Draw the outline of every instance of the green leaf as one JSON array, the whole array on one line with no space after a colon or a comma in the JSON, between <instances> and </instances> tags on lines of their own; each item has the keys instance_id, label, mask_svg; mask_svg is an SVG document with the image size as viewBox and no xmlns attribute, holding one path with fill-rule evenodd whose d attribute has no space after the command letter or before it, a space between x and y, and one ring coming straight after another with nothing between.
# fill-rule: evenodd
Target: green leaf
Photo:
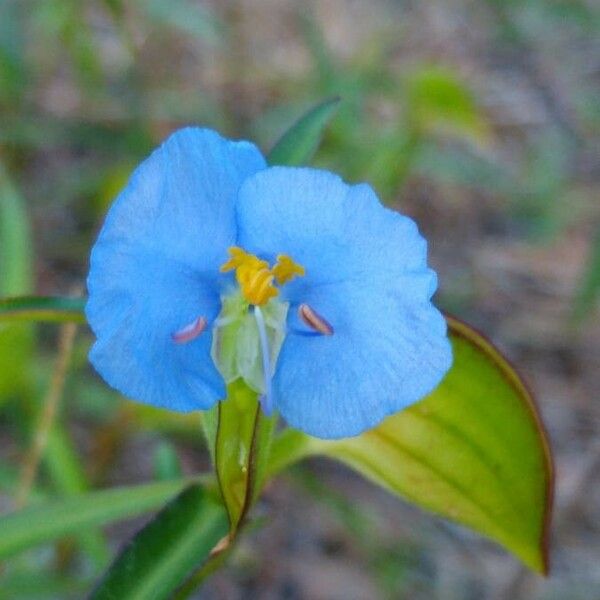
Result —
<instances>
[{"instance_id":1,"label":"green leaf","mask_svg":"<svg viewBox=\"0 0 600 600\"><path fill-rule=\"evenodd\" d=\"M466 138L473 142L485 142L489 136L489 128L478 107L472 93L455 72L450 69L437 66L424 66L409 75L407 85L407 105L409 125L426 133L442 133Z\"/></svg>"},{"instance_id":2,"label":"green leaf","mask_svg":"<svg viewBox=\"0 0 600 600\"><path fill-rule=\"evenodd\" d=\"M160 481L176 480L182 478L182 467L175 447L168 441L164 439L158 446L154 454L154 466L155 478Z\"/></svg>"},{"instance_id":3,"label":"green leaf","mask_svg":"<svg viewBox=\"0 0 600 600\"><path fill-rule=\"evenodd\" d=\"M19 296L15 297L0 299L0 321L23 321L68 322L85 323L86 319L84 314L85 298L50 297L34 296Z\"/></svg>"},{"instance_id":4,"label":"green leaf","mask_svg":"<svg viewBox=\"0 0 600 600\"><path fill-rule=\"evenodd\" d=\"M0 560L28 548L52 541L67 535L79 534L83 529L102 525L138 515L155 508L171 498L183 489L189 482L185 480L147 484L88 493L38 505L0 518Z\"/></svg>"},{"instance_id":5,"label":"green leaf","mask_svg":"<svg viewBox=\"0 0 600 600\"><path fill-rule=\"evenodd\" d=\"M31 372L30 368L34 345L34 334L29 323L5 324L0 321L0 404L14 395L28 394L33 386L30 376Z\"/></svg>"},{"instance_id":6,"label":"green leaf","mask_svg":"<svg viewBox=\"0 0 600 600\"><path fill-rule=\"evenodd\" d=\"M30 76L31 62L25 58L27 20L26 19L27 11L22 11L22 5L15 2L0 2L0 80L2 84L0 88L0 104L3 108L3 116L7 116L12 107L16 108L21 102Z\"/></svg>"},{"instance_id":7,"label":"green leaf","mask_svg":"<svg viewBox=\"0 0 600 600\"><path fill-rule=\"evenodd\" d=\"M209 557L211 551L228 533L227 515L223 506L219 504L198 484L190 486L168 505L145 527L132 539L115 561L92 595L91 600L102 600L107 599L134 600L171 598L174 591L195 569Z\"/></svg>"},{"instance_id":8,"label":"green leaf","mask_svg":"<svg viewBox=\"0 0 600 600\"><path fill-rule=\"evenodd\" d=\"M341 98L335 97L316 106L303 115L278 141L268 155L268 162L272 165L284 165L291 166L304 164L312 157L318 146L324 129L329 122L338 106Z\"/></svg>"},{"instance_id":9,"label":"green leaf","mask_svg":"<svg viewBox=\"0 0 600 600\"><path fill-rule=\"evenodd\" d=\"M0 295L12 295L28 293L33 285L33 264L31 235L24 201L10 180L1 162L0 164Z\"/></svg>"},{"instance_id":10,"label":"green leaf","mask_svg":"<svg viewBox=\"0 0 600 600\"><path fill-rule=\"evenodd\" d=\"M86 476L85 467L81 461L81 456L77 449L66 428L61 422L53 422L52 428L49 432L46 452L44 456L44 466L50 476L56 492L62 496L76 496L89 491L89 483Z\"/></svg>"},{"instance_id":11,"label":"green leaf","mask_svg":"<svg viewBox=\"0 0 600 600\"><path fill-rule=\"evenodd\" d=\"M599 229L592 243L587 265L575 300L573 312L573 321L577 324L581 323L594 309L595 304L600 294L600 229Z\"/></svg>"},{"instance_id":12,"label":"green leaf","mask_svg":"<svg viewBox=\"0 0 600 600\"><path fill-rule=\"evenodd\" d=\"M33 263L31 234L24 200L10 180L0 161L0 296L30 293L33 287ZM28 390L31 384L29 380L29 367L34 345L34 330L27 324L6 324L0 322L0 399L5 399L10 395Z\"/></svg>"},{"instance_id":13,"label":"green leaf","mask_svg":"<svg viewBox=\"0 0 600 600\"><path fill-rule=\"evenodd\" d=\"M47 448L44 457L44 465L50 476L55 489L62 497L76 497L81 494L89 491L90 487L80 455L71 439L67 430L60 421L56 421L49 432ZM100 530L92 528L86 528L75 534L82 547L98 567L105 567L109 560L110 555L106 539Z\"/></svg>"},{"instance_id":14,"label":"green leaf","mask_svg":"<svg viewBox=\"0 0 600 600\"><path fill-rule=\"evenodd\" d=\"M12 572L4 573L0 580L0 600L41 600L46 599L50 600L76 598L85 598L85 591L90 584L78 578L60 573L50 573L41 571L39 565L36 567L32 565L29 569L21 568Z\"/></svg>"},{"instance_id":15,"label":"green leaf","mask_svg":"<svg viewBox=\"0 0 600 600\"><path fill-rule=\"evenodd\" d=\"M256 393L239 379L228 386L228 398L217 405L218 416L216 432L207 433L208 441L214 435L214 457L216 473L224 503L227 509L230 521L231 533L234 534L259 492L263 481L272 435L276 420L275 416L267 417L262 413Z\"/></svg>"},{"instance_id":16,"label":"green leaf","mask_svg":"<svg viewBox=\"0 0 600 600\"><path fill-rule=\"evenodd\" d=\"M454 365L439 387L422 401L387 419L377 427L356 437L333 441L319 440L295 431L284 432L273 444L270 467L271 474L308 455L321 454L340 460L367 477L417 505L462 524L499 542L535 571L547 573L547 536L553 492L553 469L548 441L532 398L519 376L494 347L470 327L452 318L448 318L454 353Z\"/></svg>"}]
</instances>

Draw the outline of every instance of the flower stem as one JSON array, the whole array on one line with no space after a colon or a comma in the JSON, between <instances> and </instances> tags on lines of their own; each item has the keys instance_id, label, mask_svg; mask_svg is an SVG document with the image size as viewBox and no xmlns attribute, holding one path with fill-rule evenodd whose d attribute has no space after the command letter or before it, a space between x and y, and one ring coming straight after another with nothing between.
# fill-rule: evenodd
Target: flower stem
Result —
<instances>
[{"instance_id":1,"label":"flower stem","mask_svg":"<svg viewBox=\"0 0 600 600\"><path fill-rule=\"evenodd\" d=\"M76 323L69 323L62 326L59 333L58 352L58 357L49 387L42 404L42 411L35 429L33 439L25 458L18 487L15 498L16 509L22 509L27 503L30 492L33 486L55 417L64 387L65 379L71 355L77 327Z\"/></svg>"}]
</instances>

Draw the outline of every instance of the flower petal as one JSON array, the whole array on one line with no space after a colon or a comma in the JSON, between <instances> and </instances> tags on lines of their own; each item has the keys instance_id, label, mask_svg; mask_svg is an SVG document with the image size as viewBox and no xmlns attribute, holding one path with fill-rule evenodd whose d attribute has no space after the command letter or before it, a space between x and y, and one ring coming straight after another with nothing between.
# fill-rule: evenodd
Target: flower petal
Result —
<instances>
[{"instance_id":1,"label":"flower petal","mask_svg":"<svg viewBox=\"0 0 600 600\"><path fill-rule=\"evenodd\" d=\"M290 305L287 336L280 354L274 381L274 403L289 424L317 437L334 438L353 436L374 426L384 418L419 400L436 387L451 364L451 349L446 334L445 320L429 300L436 287L436 276L426 265L426 244L412 220L382 206L368 185L348 186L339 177L323 171L276 167L264 171L248 179L242 187L237 207L240 246L270 261L278 253L286 253L306 269L306 275L286 285L283 290ZM333 326L334 335L311 334L296 312L300 303L307 303Z\"/></svg>"},{"instance_id":2,"label":"flower petal","mask_svg":"<svg viewBox=\"0 0 600 600\"><path fill-rule=\"evenodd\" d=\"M230 142L211 130L188 128L176 132L139 166L111 208L92 252L88 281L89 299L85 312L97 339L90 353L91 362L108 383L127 396L146 403L181 411L207 408L224 395L224 384L210 357L211 333L208 329L187 343L174 343L172 336L200 317L213 320L220 310L219 264L226 258L227 247L235 243L236 230L233 206L239 186L248 176L265 167L265 162L257 147L247 142Z\"/></svg>"}]
</instances>

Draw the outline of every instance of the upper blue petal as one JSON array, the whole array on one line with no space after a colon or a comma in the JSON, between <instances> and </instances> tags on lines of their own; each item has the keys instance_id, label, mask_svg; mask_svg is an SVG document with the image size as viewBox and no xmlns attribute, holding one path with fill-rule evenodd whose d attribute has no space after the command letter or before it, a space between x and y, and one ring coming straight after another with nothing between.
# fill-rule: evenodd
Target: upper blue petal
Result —
<instances>
[{"instance_id":1,"label":"upper blue petal","mask_svg":"<svg viewBox=\"0 0 600 600\"><path fill-rule=\"evenodd\" d=\"M237 207L240 245L247 250L272 260L277 253L286 253L306 268L306 275L286 285L283 292L291 304L288 334L280 354L274 381L274 403L289 424L317 437L334 438L353 436L376 425L384 418L419 400L436 387L450 366L452 358L444 318L430 301L436 286L436 274L427 267L425 242L411 219L383 207L370 187L365 184L350 186L331 173L310 169L274 167L250 177L242 186ZM297 306L304 301L330 322L334 329L332 336L302 335L308 328L297 318Z\"/></svg>"},{"instance_id":2,"label":"upper blue petal","mask_svg":"<svg viewBox=\"0 0 600 600\"><path fill-rule=\"evenodd\" d=\"M170 336L200 316L213 320L219 312L219 265L227 258L227 248L236 242L236 230L234 204L239 187L246 178L265 167L265 161L259 150L251 143L229 141L208 129L188 128L176 132L136 169L127 185L112 206L92 252L88 286L89 296L86 315L97 339L90 353L90 361L107 382L126 396L150 404L181 411L207 408L224 395L224 384L210 357L211 328L190 343L177 345Z\"/></svg>"}]
</instances>

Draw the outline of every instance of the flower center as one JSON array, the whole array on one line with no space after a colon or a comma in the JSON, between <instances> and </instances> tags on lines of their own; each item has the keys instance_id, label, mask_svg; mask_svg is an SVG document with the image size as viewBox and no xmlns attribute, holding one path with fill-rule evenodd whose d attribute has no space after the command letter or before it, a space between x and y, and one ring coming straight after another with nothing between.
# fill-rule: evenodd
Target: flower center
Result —
<instances>
[{"instance_id":1,"label":"flower center","mask_svg":"<svg viewBox=\"0 0 600 600\"><path fill-rule=\"evenodd\" d=\"M227 291L221 298L221 311L213 323L212 331L211 358L227 384L241 379L253 390L258 393L264 412L270 414L275 404L271 382L277 361L286 333L286 326L289 304L278 297L281 286L298 276L305 276L305 269L288 255L280 254L272 265L239 247L229 247L229 258L220 268L221 272L234 271L239 288ZM333 326L308 304L299 304L298 315L313 334L328 336L333 334ZM201 316L171 335L173 341L180 344L187 343L194 340L206 330L209 321Z\"/></svg>"},{"instance_id":2,"label":"flower center","mask_svg":"<svg viewBox=\"0 0 600 600\"><path fill-rule=\"evenodd\" d=\"M278 255L276 263L271 267L267 261L263 260L239 247L233 246L228 249L230 257L220 268L221 272L235 271L235 275L243 296L251 304L257 306L265 305L273 298L279 294L279 289L275 286L274 282L281 286L297 276L304 276L305 272L304 268L287 255L283 254Z\"/></svg>"},{"instance_id":3,"label":"flower center","mask_svg":"<svg viewBox=\"0 0 600 600\"><path fill-rule=\"evenodd\" d=\"M211 353L214 362L225 381L229 383L241 378L248 386L259 394L261 404L265 413L270 414L274 404L271 385L271 380L286 331L288 304L279 298L279 287L296 277L305 275L305 269L286 254L278 255L275 263L271 266L265 261L239 247L229 247L229 258L220 268L221 272L234 271L239 289L227 293L221 297L221 312L214 323ZM194 329L194 323L175 334L181 338L188 337L188 329Z\"/></svg>"}]
</instances>

